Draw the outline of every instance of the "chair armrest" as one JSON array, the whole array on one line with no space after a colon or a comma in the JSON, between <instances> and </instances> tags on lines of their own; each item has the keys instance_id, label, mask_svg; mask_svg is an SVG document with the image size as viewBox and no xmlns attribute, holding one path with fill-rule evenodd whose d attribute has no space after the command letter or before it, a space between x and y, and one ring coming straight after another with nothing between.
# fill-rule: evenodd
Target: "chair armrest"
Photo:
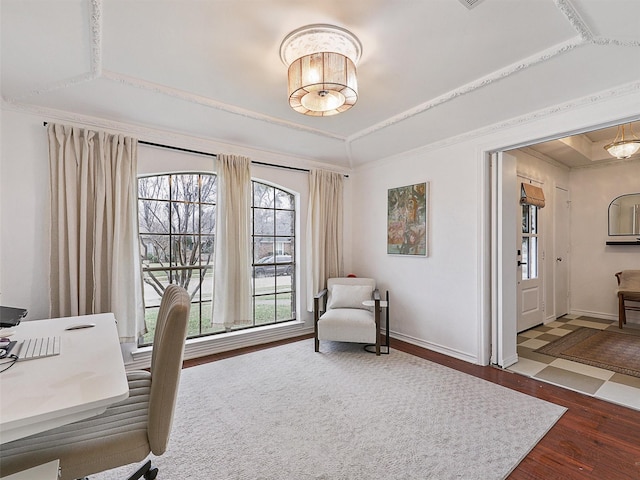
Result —
<instances>
[{"instance_id":1,"label":"chair armrest","mask_svg":"<svg viewBox=\"0 0 640 480\"><path fill-rule=\"evenodd\" d=\"M326 295L328 290L325 288L314 296L314 304L313 308L314 318L314 324L317 324L320 315L320 311L322 311L326 311ZM320 305L320 300L324 298L323 306L322 310L321 310Z\"/></svg>"},{"instance_id":2,"label":"chair armrest","mask_svg":"<svg viewBox=\"0 0 640 480\"><path fill-rule=\"evenodd\" d=\"M327 294L328 290L325 288L314 296L314 300L318 300L323 297L323 296Z\"/></svg>"}]
</instances>

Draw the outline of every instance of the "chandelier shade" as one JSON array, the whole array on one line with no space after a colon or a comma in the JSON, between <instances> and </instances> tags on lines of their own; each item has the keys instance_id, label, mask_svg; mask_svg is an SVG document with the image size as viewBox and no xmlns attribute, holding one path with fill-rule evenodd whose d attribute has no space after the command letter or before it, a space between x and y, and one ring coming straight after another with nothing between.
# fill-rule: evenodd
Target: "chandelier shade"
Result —
<instances>
[{"instance_id":1,"label":"chandelier shade","mask_svg":"<svg viewBox=\"0 0 640 480\"><path fill-rule=\"evenodd\" d=\"M632 138L625 138L625 126L621 124L618 128L617 134L614 141L604 146L608 153L614 157L620 159L625 159L630 157L637 153L640 149L640 139L636 138L631 128L631 124L629 124L629 129Z\"/></svg>"},{"instance_id":2,"label":"chandelier shade","mask_svg":"<svg viewBox=\"0 0 640 480\"><path fill-rule=\"evenodd\" d=\"M289 104L296 111L303 114L313 116L328 116L343 112L352 107L357 101L357 86L356 67L350 59L337 53L329 52L322 52L304 56L296 60L290 65L288 73Z\"/></svg>"},{"instance_id":3,"label":"chandelier shade","mask_svg":"<svg viewBox=\"0 0 640 480\"><path fill-rule=\"evenodd\" d=\"M281 59L288 67L288 94L290 107L301 114L311 116L331 116L348 110L357 102L358 94L356 64L361 54L361 45L357 38L347 30L329 25L319 24L300 28L289 34L282 43L280 50Z\"/></svg>"}]
</instances>

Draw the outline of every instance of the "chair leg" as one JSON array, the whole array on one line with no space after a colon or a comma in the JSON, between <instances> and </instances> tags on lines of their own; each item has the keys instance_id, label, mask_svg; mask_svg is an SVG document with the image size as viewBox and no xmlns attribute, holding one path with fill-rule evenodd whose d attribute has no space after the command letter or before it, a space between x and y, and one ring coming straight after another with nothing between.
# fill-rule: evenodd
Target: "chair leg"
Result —
<instances>
[{"instance_id":1,"label":"chair leg","mask_svg":"<svg viewBox=\"0 0 640 480\"><path fill-rule=\"evenodd\" d=\"M316 336L315 339L315 352L319 352L319 340Z\"/></svg>"},{"instance_id":2,"label":"chair leg","mask_svg":"<svg viewBox=\"0 0 640 480\"><path fill-rule=\"evenodd\" d=\"M623 328L623 324L626 324L626 317L624 299L623 295L619 293L618 295L619 301L619 328L621 329Z\"/></svg>"}]
</instances>

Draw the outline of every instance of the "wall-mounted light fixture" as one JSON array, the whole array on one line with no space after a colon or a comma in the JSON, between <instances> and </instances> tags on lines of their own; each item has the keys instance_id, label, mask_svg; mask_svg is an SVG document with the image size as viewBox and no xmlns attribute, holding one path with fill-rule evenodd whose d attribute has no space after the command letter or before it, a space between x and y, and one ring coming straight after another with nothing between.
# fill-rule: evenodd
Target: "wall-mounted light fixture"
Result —
<instances>
[{"instance_id":1,"label":"wall-mounted light fixture","mask_svg":"<svg viewBox=\"0 0 640 480\"><path fill-rule=\"evenodd\" d=\"M280 48L280 56L284 64L288 66L288 86L289 104L297 112L311 116L330 116L346 111L356 103L358 96L356 65L361 56L362 46L357 37L343 28L324 24L315 24L299 28L285 37Z\"/></svg>"},{"instance_id":2,"label":"wall-mounted light fixture","mask_svg":"<svg viewBox=\"0 0 640 480\"><path fill-rule=\"evenodd\" d=\"M629 131L631 135L631 138L625 138L625 126L623 125L618 126L617 134L614 141L604 146L605 150L611 155L619 159L625 159L630 157L640 150L640 140L635 135L632 130L631 124L629 124Z\"/></svg>"}]
</instances>

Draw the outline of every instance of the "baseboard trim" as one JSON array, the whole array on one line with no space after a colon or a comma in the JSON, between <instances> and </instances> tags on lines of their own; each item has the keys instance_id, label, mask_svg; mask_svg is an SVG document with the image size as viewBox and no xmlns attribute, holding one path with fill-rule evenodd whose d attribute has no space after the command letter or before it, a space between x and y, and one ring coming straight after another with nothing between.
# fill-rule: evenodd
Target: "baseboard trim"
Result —
<instances>
[{"instance_id":1,"label":"baseboard trim","mask_svg":"<svg viewBox=\"0 0 640 480\"><path fill-rule=\"evenodd\" d=\"M601 319L614 321L618 321L618 314L613 314L601 312L592 311L575 309L571 309L570 314L578 316L588 316Z\"/></svg>"},{"instance_id":2,"label":"baseboard trim","mask_svg":"<svg viewBox=\"0 0 640 480\"><path fill-rule=\"evenodd\" d=\"M252 329L215 335L187 340L185 345L184 360L188 360L273 342L313 333L313 328L301 322L291 322L286 324L274 325ZM132 360L125 365L127 370L145 369L150 367L152 347L144 347L131 352Z\"/></svg>"},{"instance_id":3,"label":"baseboard trim","mask_svg":"<svg viewBox=\"0 0 640 480\"><path fill-rule=\"evenodd\" d=\"M413 337L396 332L390 331L391 338L399 340L416 346L442 354L477 365L481 365L478 360L478 357L458 350L449 348L441 345L426 341Z\"/></svg>"}]
</instances>

